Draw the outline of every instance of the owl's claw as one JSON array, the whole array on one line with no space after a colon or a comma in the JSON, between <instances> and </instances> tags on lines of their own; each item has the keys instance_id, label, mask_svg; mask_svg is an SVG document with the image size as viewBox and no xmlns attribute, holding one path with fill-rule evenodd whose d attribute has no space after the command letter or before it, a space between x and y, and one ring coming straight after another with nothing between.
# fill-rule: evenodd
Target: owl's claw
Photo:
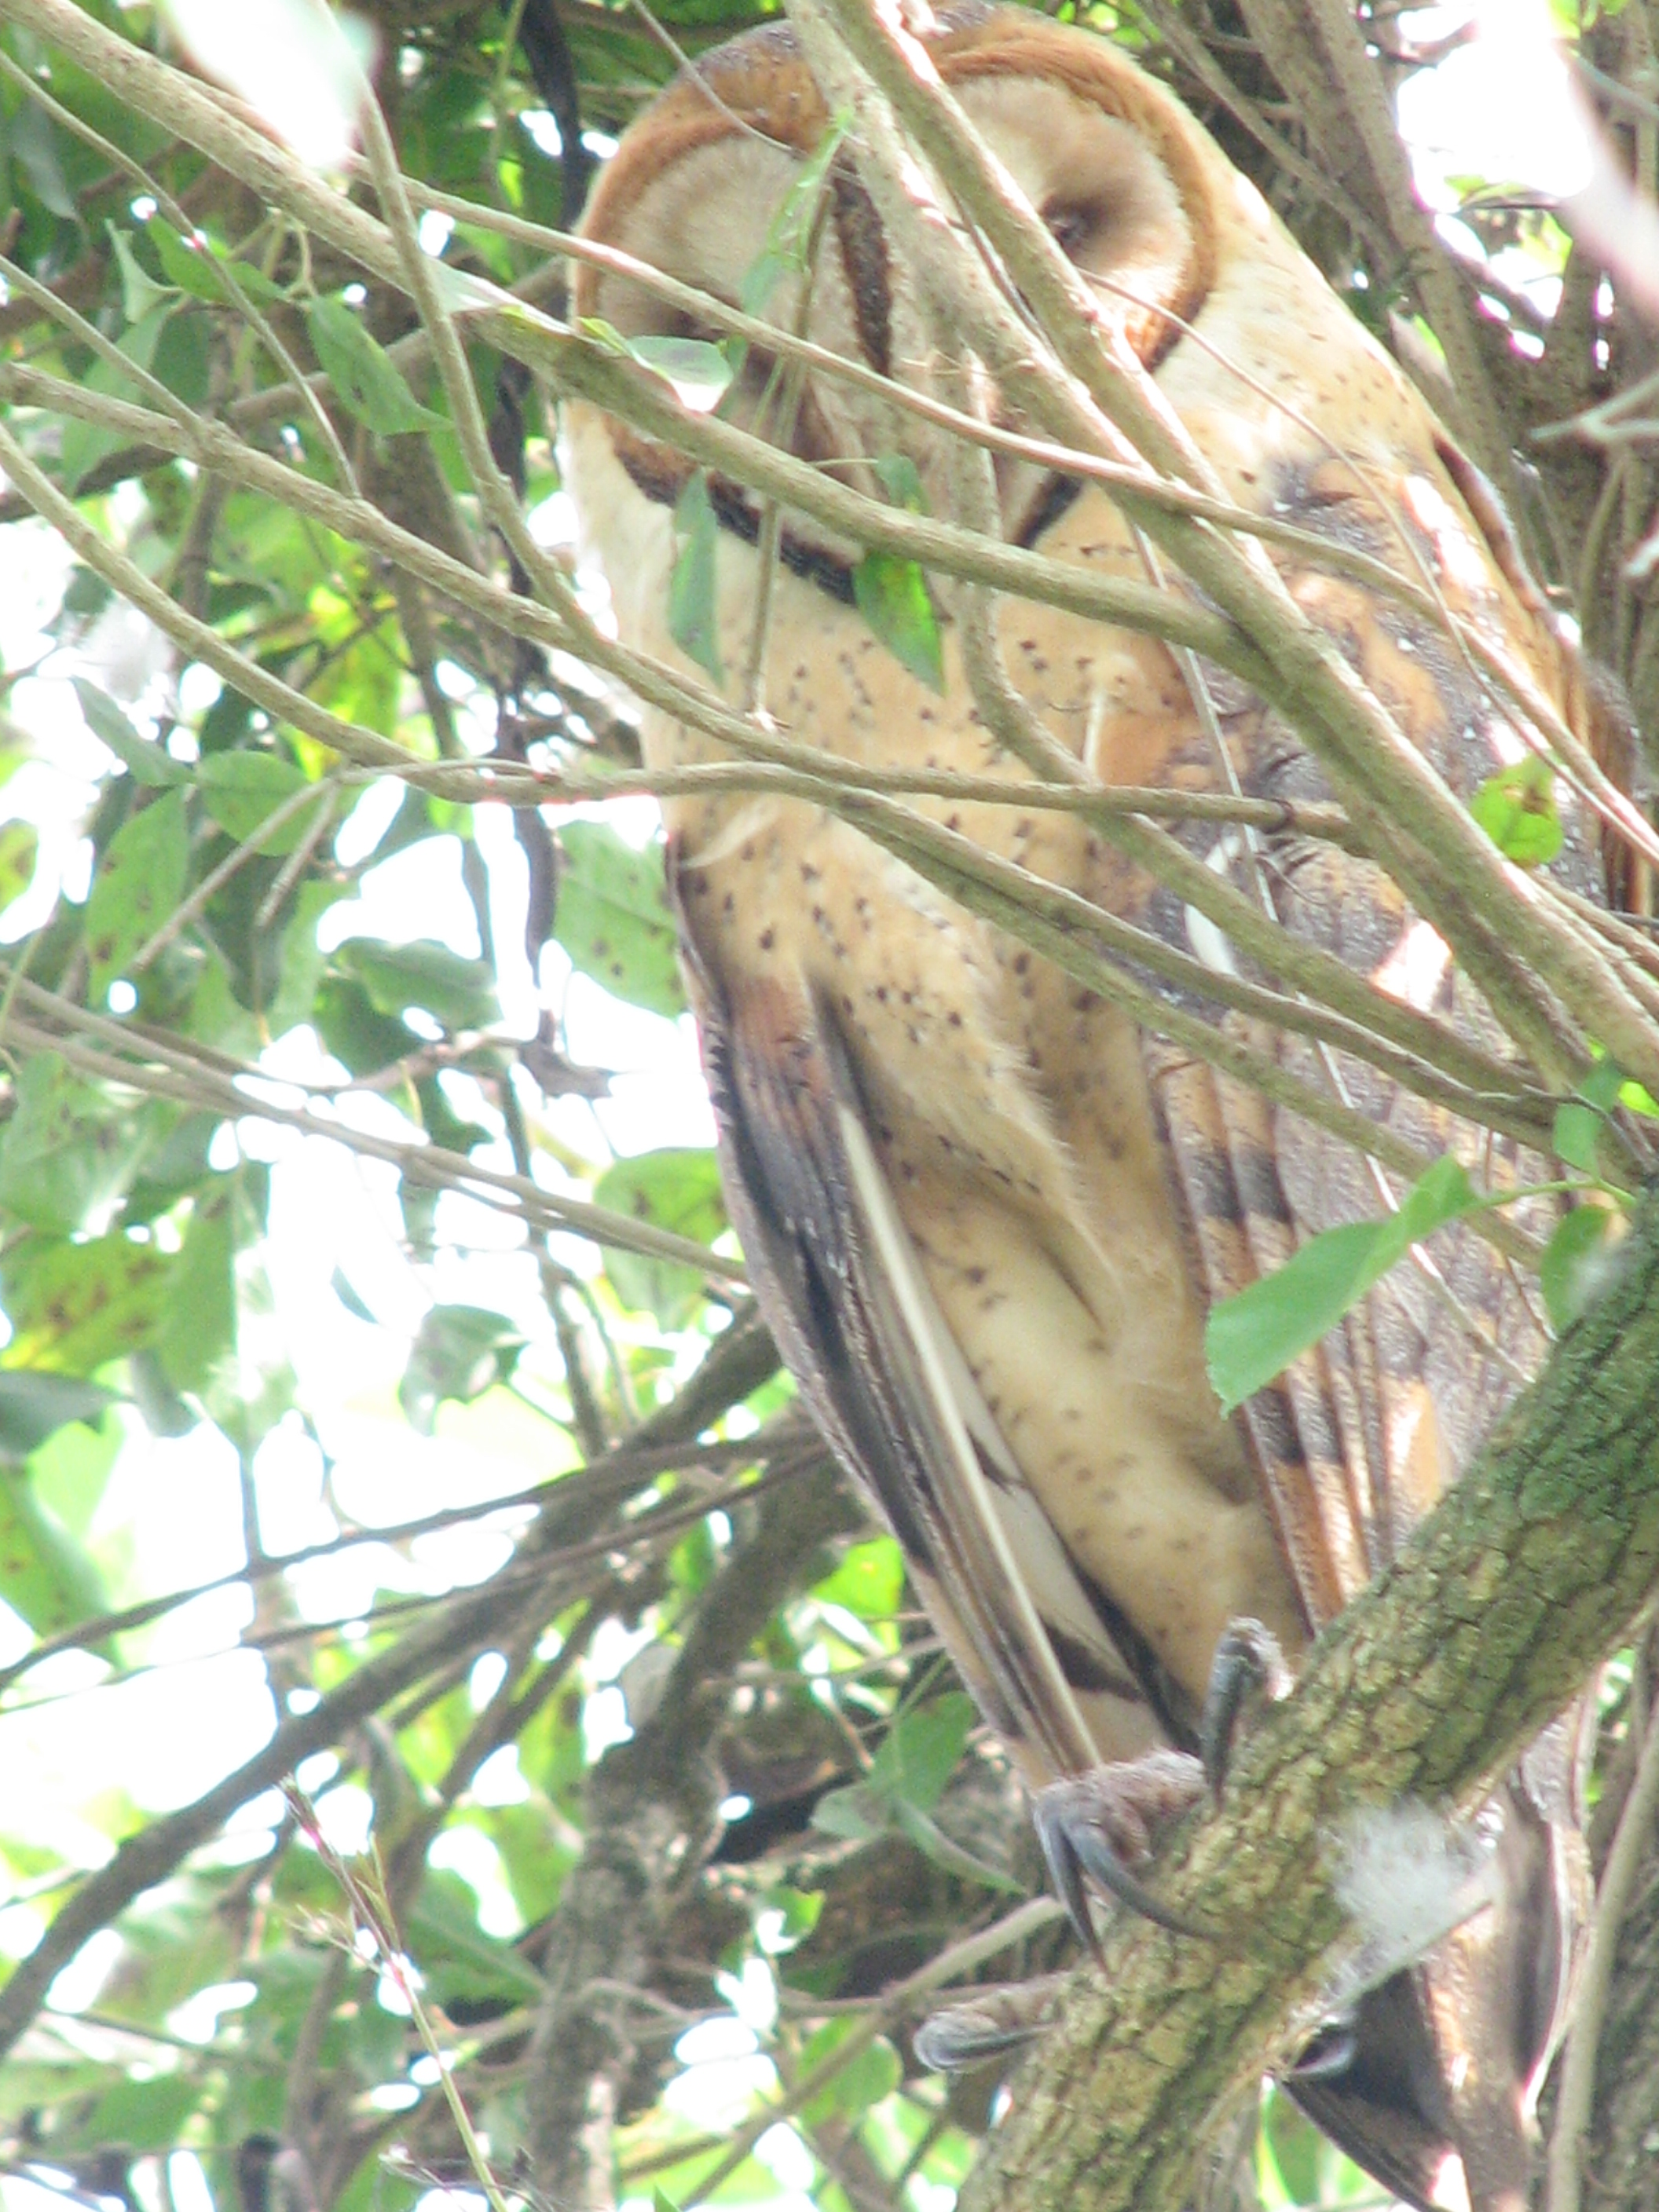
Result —
<instances>
[{"instance_id":1,"label":"owl's claw","mask_svg":"<svg viewBox=\"0 0 1659 2212\"><path fill-rule=\"evenodd\" d=\"M1206 1698L1199 1725L1200 1757L1212 1797L1219 1802L1245 1707L1257 1692L1274 1704L1287 1697L1295 1681L1276 1638L1260 1620L1242 1616L1231 1621L1218 1642L1212 1662Z\"/></svg>"},{"instance_id":2,"label":"owl's claw","mask_svg":"<svg viewBox=\"0 0 1659 2212\"><path fill-rule=\"evenodd\" d=\"M1298 2083L1338 2079L1346 2075L1354 2065L1359 2049L1358 2033L1351 2023L1338 2021L1322 2028L1283 2077L1292 2087Z\"/></svg>"},{"instance_id":3,"label":"owl's claw","mask_svg":"<svg viewBox=\"0 0 1659 2212\"><path fill-rule=\"evenodd\" d=\"M1203 1932L1170 1911L1138 1878L1135 1869L1149 1863L1164 1832L1204 1796L1205 1773L1199 1761L1180 1752L1158 1749L1133 1761L1103 1766L1085 1776L1054 1784L1037 1795L1033 1807L1035 1824L1054 1887L1081 1940L1098 1958L1100 1951L1086 1891L1090 1881L1141 1917L1176 1934L1195 1935Z\"/></svg>"},{"instance_id":4,"label":"owl's claw","mask_svg":"<svg viewBox=\"0 0 1659 2212\"><path fill-rule=\"evenodd\" d=\"M1138 1869L1148 1863L1164 1832L1208 1791L1218 1802L1243 1717L1258 1693L1276 1703L1288 1693L1294 1680L1277 1639L1260 1620L1240 1617L1229 1624L1216 1648L1199 1732L1200 1759L1171 1750L1155 1751L1137 1760L1103 1766L1080 1778L1058 1783L1038 1795L1034 1804L1035 1824L1054 1884L1081 1940L1098 1956L1099 1948L1088 1899L1090 1881L1152 1923L1176 1933L1194 1935L1203 1932L1170 1911L1139 1879Z\"/></svg>"}]
</instances>

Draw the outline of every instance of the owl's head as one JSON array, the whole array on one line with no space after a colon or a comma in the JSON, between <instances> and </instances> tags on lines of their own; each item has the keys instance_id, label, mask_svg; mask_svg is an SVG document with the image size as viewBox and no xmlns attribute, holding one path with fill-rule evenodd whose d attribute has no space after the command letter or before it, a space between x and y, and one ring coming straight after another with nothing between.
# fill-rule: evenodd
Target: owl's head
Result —
<instances>
[{"instance_id":1,"label":"owl's head","mask_svg":"<svg viewBox=\"0 0 1659 2212\"><path fill-rule=\"evenodd\" d=\"M769 25L707 55L634 123L601 179L582 227L586 234L909 386L933 381L940 342L845 148L831 160L815 201L798 189L832 123L791 30ZM1101 307L1150 367L1179 340L1179 321L1194 315L1212 281L1226 170L1206 138L1177 103L1104 40L1019 9L968 5L940 15L928 46L940 76L1080 272L1100 280ZM783 397L775 356L750 345L725 410L729 417L872 490L867 464L884 453L908 453L929 483L940 451L880 398L829 376L811 375ZM586 265L576 274L576 313L604 320L629 339L723 336L623 276ZM639 485L658 499L674 495L689 466L672 453L616 425L619 454ZM1024 536L1042 490L1032 471L1006 474L1005 526L1012 537ZM805 253L779 254L780 231L794 224L809 243Z\"/></svg>"}]
</instances>

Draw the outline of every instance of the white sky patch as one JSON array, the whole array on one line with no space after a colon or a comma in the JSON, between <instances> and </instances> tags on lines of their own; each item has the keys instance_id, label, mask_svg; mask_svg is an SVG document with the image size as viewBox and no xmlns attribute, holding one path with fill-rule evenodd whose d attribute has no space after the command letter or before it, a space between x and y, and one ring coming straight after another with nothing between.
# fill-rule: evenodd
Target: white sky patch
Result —
<instances>
[{"instance_id":1,"label":"white sky patch","mask_svg":"<svg viewBox=\"0 0 1659 2212\"><path fill-rule=\"evenodd\" d=\"M9 1822L15 1832L62 1849L76 1840L63 1832L64 1814L52 1810L77 1805L86 1796L90 1778L101 1795L124 1794L147 1812L165 1814L194 1800L265 1745L275 1721L262 1658L252 1650L237 1650L204 1661L155 1667L134 1676L15 1708L0 1717L0 1759L9 1778ZM84 1844L70 1863L87 1863ZM43 1685L32 1675L29 1687L38 1698ZM105 1844L92 1863L108 1855Z\"/></svg>"},{"instance_id":2,"label":"white sky patch","mask_svg":"<svg viewBox=\"0 0 1659 2212\"><path fill-rule=\"evenodd\" d=\"M1476 39L1455 49L1433 69L1414 73L1401 87L1397 105L1401 127L1411 153L1419 193L1431 208L1447 210L1456 208L1462 195L1452 179L1475 177L1527 186L1554 198L1582 191L1590 174L1589 150L1580 110L1571 96L1568 69L1550 27L1547 0L1480 0L1479 5L1455 4L1415 10L1409 19L1413 39L1425 45L1449 35L1472 20L1479 25Z\"/></svg>"},{"instance_id":3,"label":"white sky patch","mask_svg":"<svg viewBox=\"0 0 1659 2212\"><path fill-rule=\"evenodd\" d=\"M121 1936L112 1927L98 1929L51 1983L46 2002L53 2011L77 2014L94 2003L106 1979L122 1954L124 1947Z\"/></svg>"},{"instance_id":4,"label":"white sky patch","mask_svg":"<svg viewBox=\"0 0 1659 2212\"><path fill-rule=\"evenodd\" d=\"M166 2016L168 2031L186 2041L204 2045L212 2043L219 2033L222 2016L245 2008L259 1995L256 1983L244 1979L209 1985L195 1993Z\"/></svg>"},{"instance_id":5,"label":"white sky patch","mask_svg":"<svg viewBox=\"0 0 1659 2212\"><path fill-rule=\"evenodd\" d=\"M357 1784L347 1783L330 1789L313 1801L318 1826L325 1841L343 1857L349 1858L361 1855L367 1849L373 1825L374 1802L368 1791Z\"/></svg>"},{"instance_id":6,"label":"white sky patch","mask_svg":"<svg viewBox=\"0 0 1659 2212\"><path fill-rule=\"evenodd\" d=\"M1377 988L1406 1005L1424 1012L1432 1007L1449 964L1449 948L1428 922L1413 921L1373 978Z\"/></svg>"},{"instance_id":7,"label":"white sky patch","mask_svg":"<svg viewBox=\"0 0 1659 2212\"><path fill-rule=\"evenodd\" d=\"M162 12L202 67L251 105L301 159L318 167L330 167L343 160L354 141L357 72L372 60L373 38L366 24L349 16L337 18L318 0L162 0Z\"/></svg>"},{"instance_id":8,"label":"white sky patch","mask_svg":"<svg viewBox=\"0 0 1659 2212\"><path fill-rule=\"evenodd\" d=\"M514 1903L503 1871L500 1853L493 1841L479 1828L463 1820L440 1832L427 1853L428 1864L434 1869L451 1870L459 1875L472 1891L477 1900L480 1926L487 1935L502 1941L511 1941L522 1932L525 1923Z\"/></svg>"},{"instance_id":9,"label":"white sky patch","mask_svg":"<svg viewBox=\"0 0 1659 2212\"><path fill-rule=\"evenodd\" d=\"M167 2162L168 2196L173 2212L216 2212L202 2163L193 2152L178 2151L170 2154Z\"/></svg>"},{"instance_id":10,"label":"white sky patch","mask_svg":"<svg viewBox=\"0 0 1659 2212\"><path fill-rule=\"evenodd\" d=\"M421 939L438 940L464 957L477 959L480 953L476 920L461 874L462 850L459 838L444 836L423 839L364 872L356 898L338 902L324 915L318 927L318 944L328 953L352 937L366 936L398 944Z\"/></svg>"},{"instance_id":11,"label":"white sky patch","mask_svg":"<svg viewBox=\"0 0 1659 2212\"><path fill-rule=\"evenodd\" d=\"M368 858L390 827L402 803L405 787L401 779L389 775L365 787L335 835L334 854L343 867L355 867Z\"/></svg>"},{"instance_id":12,"label":"white sky patch","mask_svg":"<svg viewBox=\"0 0 1659 2212\"><path fill-rule=\"evenodd\" d=\"M755 2156L783 2190L796 2195L811 2190L817 2172L817 2162L810 2149L792 2126L781 2122L767 2130L755 2144Z\"/></svg>"},{"instance_id":13,"label":"white sky patch","mask_svg":"<svg viewBox=\"0 0 1659 2212\"><path fill-rule=\"evenodd\" d=\"M516 1743L503 1744L478 1766L468 1794L473 1802L485 1808L500 1808L527 1802L532 1793L520 1769Z\"/></svg>"}]
</instances>

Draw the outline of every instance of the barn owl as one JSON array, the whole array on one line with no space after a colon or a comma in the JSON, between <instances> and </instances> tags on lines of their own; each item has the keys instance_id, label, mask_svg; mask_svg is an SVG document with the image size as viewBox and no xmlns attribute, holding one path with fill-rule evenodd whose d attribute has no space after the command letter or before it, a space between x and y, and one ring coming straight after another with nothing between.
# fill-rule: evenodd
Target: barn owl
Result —
<instances>
[{"instance_id":1,"label":"barn owl","mask_svg":"<svg viewBox=\"0 0 1659 2212\"><path fill-rule=\"evenodd\" d=\"M667 804L672 868L733 1220L777 1340L829 1442L901 1539L917 1587L981 1708L1062 1832L1106 1777L1194 1747L1218 1644L1235 1620L1261 1622L1292 1664L1457 1474L1546 1341L1528 1291L1487 1243L1452 1229L1231 1417L1206 1376L1206 1313L1326 1228L1378 1215L1391 1194L1376 1164L1108 1005L832 815L795 799L726 793ZM929 37L940 76L1100 301L1232 501L1397 564L1565 703L1577 695L1569 654L1515 555L1495 502L1419 397L1181 105L1100 37L1015 9L970 7L939 17ZM919 392L960 392L963 364L896 258L850 139L815 172L827 111L790 31L773 26L708 55L633 125L596 188L585 231L730 304L749 297L787 205L813 247L806 272L775 252L773 321ZM1362 1999L1349 2036L1292 2086L1337 2140L1410 2202L1517 2207L1528 2175L1529 2102L1563 2004L1580 1869L1571 1751L1558 1728L1492 1808L1507 1887L1498 1906L1435 1959ZM856 546L718 477L707 485L719 525L712 630L730 698L753 679L786 733L859 766L1024 775L975 710L951 585L937 579L943 685L903 666L854 605ZM1238 682L1146 636L1012 598L999 602L995 642L1024 706L1094 781L1310 802L1329 793L1311 753ZM1335 844L1203 823L1180 828L1182 844L1299 937L1472 1041L1503 1049L1492 1015L1382 867ZM1515 726L1442 625L1281 548L1284 582L1454 790L1464 796L1522 750ZM690 462L589 404L566 412L567 475L627 641L693 673L670 612ZM903 460L914 497L950 511L952 440L871 389L817 369L790 377L752 345L722 404L728 416L877 498ZM978 844L1228 973L1250 972L1218 929L1069 812L931 799L915 805ZM1104 488L1001 455L995 469L1004 538L1100 575L1144 577L1144 550ZM1526 1180L1515 1146L1462 1126L1356 1059L1253 1030L1285 1066L1429 1153L1450 1149L1494 1179ZM720 335L613 269L579 269L574 306L627 338ZM647 759L665 767L719 758L717 743L654 708L643 716ZM1563 875L1601 897L1593 839L1566 797ZM816 173L820 196L803 214L791 190Z\"/></svg>"}]
</instances>

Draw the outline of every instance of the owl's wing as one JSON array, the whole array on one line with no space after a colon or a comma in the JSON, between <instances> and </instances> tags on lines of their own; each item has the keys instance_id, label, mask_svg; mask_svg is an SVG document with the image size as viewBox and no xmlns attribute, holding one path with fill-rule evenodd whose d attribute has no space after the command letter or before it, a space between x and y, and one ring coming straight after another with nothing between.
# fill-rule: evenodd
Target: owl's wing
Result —
<instances>
[{"instance_id":1,"label":"owl's wing","mask_svg":"<svg viewBox=\"0 0 1659 2212\"><path fill-rule=\"evenodd\" d=\"M1461 1468L1547 1346L1541 1314L1510 1261L1467 1225L1453 1225L1381 1282L1327 1338L1248 1402L1240 1419L1310 1620L1321 1626L1383 1565ZM1401 1190L1349 1145L1149 1036L1144 1052L1203 1301L1212 1306L1283 1266L1311 1236L1382 1214ZM1339 848L1290 836L1249 841L1234 834L1201 855L1253 898L1265 898L1285 929L1496 1054L1506 1048L1493 1016L1383 868ZM1274 506L1346 543L1396 560L1409 528L1419 564L1523 666L1544 663L1572 714L1588 701L1481 479L1467 464L1438 475L1454 451L1437 438L1411 481L1434 484L1435 535L1387 518L1343 463L1284 472ZM1523 742L1474 667L1435 625L1338 578L1289 571L1286 580L1320 626L1338 640L1455 796L1466 800ZM1545 1162L1413 1097L1365 1064L1301 1040L1261 1031L1249 1039L1307 1084L1429 1157L1453 1151L1478 1182L1496 1189L1547 1181ZM1231 773L1249 794L1294 803L1329 794L1316 763L1260 706L1218 674L1212 704ZM1595 823L1570 801L1563 809L1565 848L1551 872L1598 902L1607 895ZM1136 920L1170 943L1199 946L1187 908L1149 887ZM1528 1200L1510 1218L1542 1237L1554 1226L1555 1201ZM1588 732L1616 779L1607 717ZM1471 602L1466 580L1472 570L1492 580Z\"/></svg>"},{"instance_id":2,"label":"owl's wing","mask_svg":"<svg viewBox=\"0 0 1659 2212\"><path fill-rule=\"evenodd\" d=\"M1079 1697L1109 1698L1141 1718L1147 1742L1158 1730L1144 1692L1014 1461L934 1300L868 1134L868 1117L830 1009L776 977L717 976L702 960L682 902L682 945L717 1121L726 1197L763 1305L811 1413L845 1467L864 1485L895 1531L927 1607L982 1709L1035 1784L1089 1769L1098 1756Z\"/></svg>"},{"instance_id":3,"label":"owl's wing","mask_svg":"<svg viewBox=\"0 0 1659 2212\"><path fill-rule=\"evenodd\" d=\"M1387 1562L1468 1459L1547 1347L1541 1316L1505 1257L1463 1224L1442 1231L1241 1411L1253 1459L1310 1619L1320 1626ZM1584 1901L1578 1717L1571 1714L1540 1738L1498 1796L1498 1910L1456 1933L1423 1967L1371 1994L1355 2024L1354 2063L1297 2091L1327 2131L1414 2202L1426 2202L1447 2141L1459 2148L1474 2202L1492 2204L1525 2187L1528 2103L1558 2032ZM1204 1298L1212 1305L1282 1266L1314 1235L1382 1213L1391 1185L1348 1145L1149 1036L1143 1054ZM1382 869L1338 848L1267 842L1239 858L1284 927L1492 1050L1503 1045L1490 1012ZM1363 1064L1291 1038L1255 1033L1249 1040L1312 1085L1430 1156L1450 1150L1489 1188L1541 1182L1547 1166L1510 1141L1460 1124ZM1401 684L1387 702L1457 794L1466 799L1505 756L1500 713L1469 668L1426 623L1413 627L1389 611L1396 647L1429 681ZM1252 794L1305 799L1317 788L1313 763L1257 709L1240 708L1225 733L1241 783ZM1494 507L1483 517L1474 481L1463 504L1469 534L1510 589L1511 644L1558 653ZM1322 619L1337 636L1376 638L1380 611L1358 592L1321 580ZM1578 890L1605 896L1595 827L1570 812L1559 869ZM1141 920L1172 941L1183 928L1182 909L1150 894ZM1547 1237L1556 1202L1533 1199L1514 1210L1526 1228ZM1608 717L1589 735L1615 777L1622 765ZM1568 712L1582 708L1567 671Z\"/></svg>"}]
</instances>

